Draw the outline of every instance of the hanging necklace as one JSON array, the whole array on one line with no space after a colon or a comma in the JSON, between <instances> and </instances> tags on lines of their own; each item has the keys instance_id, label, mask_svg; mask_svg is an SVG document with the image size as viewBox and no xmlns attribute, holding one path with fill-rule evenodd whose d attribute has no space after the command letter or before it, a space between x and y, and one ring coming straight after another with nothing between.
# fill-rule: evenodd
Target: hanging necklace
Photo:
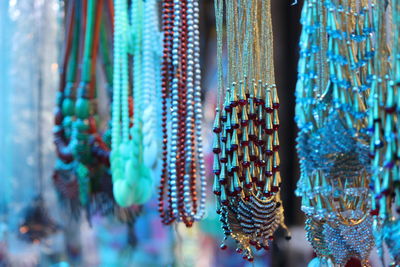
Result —
<instances>
[{"instance_id":1,"label":"hanging necklace","mask_svg":"<svg viewBox=\"0 0 400 267\"><path fill-rule=\"evenodd\" d=\"M215 4L217 23L219 83L216 117L213 130L215 134L213 150L214 154L214 192L217 196L218 203L217 211L220 215L225 237L232 236L238 243L237 251L246 259L252 262L253 256L251 247L268 249L269 243L276 229L280 226L286 229L283 220L283 209L280 198L280 186L281 180L279 168L279 141L278 136L279 122L278 113L279 103L274 75L272 26L271 17L271 2L252 0L230 1L217 0ZM224 6L226 14L228 65L226 81L224 83L222 61L223 39L223 22ZM227 247L223 242L221 249ZM225 103L220 103L223 96Z\"/></svg>"},{"instance_id":2,"label":"hanging necklace","mask_svg":"<svg viewBox=\"0 0 400 267\"><path fill-rule=\"evenodd\" d=\"M77 179L74 171L75 163L71 144L72 124L75 117L74 99L75 91L75 83L77 72L77 64L79 56L79 50L81 37L81 18L84 17L83 2L78 2L70 1L67 6L66 25L66 42L63 63L60 80L59 91L57 95L57 107L55 113L54 142L56 146L56 150L58 158L56 162L55 173L54 171L53 179L62 196L68 201L67 205L70 207L71 211L74 216L79 216L80 212L79 187Z\"/></svg>"},{"instance_id":3,"label":"hanging necklace","mask_svg":"<svg viewBox=\"0 0 400 267\"><path fill-rule=\"evenodd\" d=\"M400 264L400 222L399 218L400 210L400 184L398 156L400 155L398 145L399 117L398 118L400 104L398 94L399 77L400 73L399 64L400 57L399 50L399 28L398 24L399 20L400 5L399 1L389 1L385 4L377 4L375 7L377 15L374 18L374 26L376 30L376 49L374 69L376 74L373 80L370 99L369 123L371 138L370 154L372 161L372 179L370 188L372 189L372 214L375 215L375 229L377 233L377 246L381 257L383 260L383 242L385 242L394 261L392 266L396 266Z\"/></svg>"},{"instance_id":4,"label":"hanging necklace","mask_svg":"<svg viewBox=\"0 0 400 267\"><path fill-rule=\"evenodd\" d=\"M339 266L344 266L351 257L359 258L364 266L368 266L368 256L374 244L372 233L372 222L369 214L370 208L368 204L369 165L367 141L367 128L366 103L371 86L373 50L371 33L373 28L369 18L373 14L367 1L322 1L309 0L304 3L302 18L303 30L300 41L299 77L296 90L296 121L300 130L297 139L297 148L300 160L301 175L296 193L302 197L302 209L308 217L306 223L307 237L322 262L330 261Z\"/></svg>"},{"instance_id":5,"label":"hanging necklace","mask_svg":"<svg viewBox=\"0 0 400 267\"><path fill-rule=\"evenodd\" d=\"M86 24L77 24L76 28L82 25L85 36L83 39L83 45L78 45L78 32L74 38L74 54L78 54L81 46L84 50L82 54L82 70L79 76L81 81L77 89L72 92L74 87L73 82L67 82L69 92L65 95L70 98L64 98L62 104L63 112L73 116L70 122L70 140L66 148L73 158L72 170L77 175L77 182L76 187L79 192L80 204L87 207L98 190L95 185L101 182L98 177L105 177L109 163L109 153L107 144L104 141L97 128L97 112L96 71L102 14L102 1L93 2L90 1L81 3L82 12L86 11ZM76 61L72 60L69 67L70 67L67 80L72 81L74 76L77 76ZM60 183L61 178L56 176L56 183ZM76 97L74 104L72 97ZM63 123L67 120L65 117Z\"/></svg>"},{"instance_id":6,"label":"hanging necklace","mask_svg":"<svg viewBox=\"0 0 400 267\"><path fill-rule=\"evenodd\" d=\"M202 218L205 210L205 188L206 184L202 145L201 129L202 115L200 95L201 91L200 82L201 76L199 60L199 5L198 0L163 0L163 30L164 34L163 47L162 80L162 105L163 159L162 174L159 192L159 212L164 224L170 224L175 221L183 221L187 227L192 226L193 222ZM168 118L170 118L171 124L167 125ZM200 201L197 197L199 187ZM199 179L201 186L196 186ZM164 201L167 194L166 204ZM167 113L169 108L171 112Z\"/></svg>"},{"instance_id":7,"label":"hanging necklace","mask_svg":"<svg viewBox=\"0 0 400 267\"><path fill-rule=\"evenodd\" d=\"M142 45L143 49L142 54L142 58L143 62L142 67L142 91L143 97L141 110L143 110L142 115L143 131L143 148L144 164L149 167L152 168L156 166L159 158L160 140L159 134L157 131L158 126L157 105L157 97L156 92L160 90L161 82L161 74L159 69L161 57L160 53L161 49L161 43L159 42L159 38L157 4L156 0L153 0L144 2L144 13L143 24Z\"/></svg>"},{"instance_id":8,"label":"hanging necklace","mask_svg":"<svg viewBox=\"0 0 400 267\"><path fill-rule=\"evenodd\" d=\"M151 169L155 164L157 157L158 138L155 131L156 116L154 111L156 103L154 92L157 88L157 79L156 64L158 56L155 39L152 34L157 32L156 7L156 2L137 0L131 2L131 26L133 31L129 31L128 11L128 0L117 0L115 8L114 60L114 80L112 126L112 143L111 166L112 171L114 196L118 204L122 206L128 206L134 204L143 204L151 198L153 180L151 174ZM129 90L129 52L133 57L133 67L132 71L133 81L133 94ZM134 110L129 110L134 103Z\"/></svg>"},{"instance_id":9,"label":"hanging necklace","mask_svg":"<svg viewBox=\"0 0 400 267\"><path fill-rule=\"evenodd\" d=\"M66 12L66 44L60 83L60 90L57 101L55 133L55 140L58 158L53 178L56 185L63 198L69 201L69 205L74 215L79 216L82 207L87 208L87 216L97 213L104 215L112 213L123 221L133 221L136 212L131 209L127 209L116 207L112 194L112 182L109 173L110 135L107 129L103 134L99 129L100 124L99 101L99 87L97 83L103 79L97 78L103 74L97 70L98 59L102 60L106 84L105 88L109 90L113 86L109 83L112 73L109 67L111 60L108 53L109 46L108 41L108 36L112 36L112 29L109 22L109 17L102 15L112 13L113 7L109 2L107 8L103 9L103 1L90 2L86 1L68 1ZM75 86L75 80L81 80L77 90ZM81 62L82 69L78 72L77 62Z\"/></svg>"},{"instance_id":10,"label":"hanging necklace","mask_svg":"<svg viewBox=\"0 0 400 267\"><path fill-rule=\"evenodd\" d=\"M78 178L80 201L83 206L89 205L90 183L91 175L96 167L93 160L89 139L92 134L97 132L96 122L94 117L95 111L95 82L94 77L97 55L101 14L103 1L97 1L97 5L94 0L88 0L86 10L86 23L85 28L84 47L81 64L80 83L77 89L75 107L75 119L72 124L71 139L71 145L76 165L75 170Z\"/></svg>"}]
</instances>

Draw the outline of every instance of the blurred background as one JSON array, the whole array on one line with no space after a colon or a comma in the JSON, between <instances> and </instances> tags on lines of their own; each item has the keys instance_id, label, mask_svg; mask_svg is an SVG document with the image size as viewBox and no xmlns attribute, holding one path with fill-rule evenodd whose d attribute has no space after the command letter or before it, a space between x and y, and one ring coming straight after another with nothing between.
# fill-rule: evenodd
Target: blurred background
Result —
<instances>
[{"instance_id":1,"label":"blurred background","mask_svg":"<svg viewBox=\"0 0 400 267\"><path fill-rule=\"evenodd\" d=\"M166 227L161 224L158 216L156 198L142 207L137 219L129 223L122 223L112 216L93 215L89 221L86 215L73 219L58 200L52 179L55 156L52 131L54 107L59 75L58 70L63 33L63 0L0 0L0 220L0 266L205 266L306 266L314 255L306 240L303 228L304 218L300 208L300 201L294 194L298 173L295 145L296 127L294 121L294 94L297 74L298 42L301 27L299 22L302 0L292 6L293 0L272 0L274 34L275 70L281 105L280 113L281 169L283 180L282 196L285 209L286 222L292 233L292 240L287 242L279 232L270 252L257 253L255 263L250 264L242 260L232 246L224 251L218 249L223 236L215 209L215 199L211 191L212 183L212 136L211 132L217 88L216 43L214 4L212 0L201 0L201 58L203 78L202 85L205 117L204 132L206 159L209 177L208 211L205 219L188 230L181 226ZM52 234L43 239L26 240L20 236L26 232L25 225L30 222L51 228ZM44 208L46 215L35 213L37 204Z\"/></svg>"}]
</instances>

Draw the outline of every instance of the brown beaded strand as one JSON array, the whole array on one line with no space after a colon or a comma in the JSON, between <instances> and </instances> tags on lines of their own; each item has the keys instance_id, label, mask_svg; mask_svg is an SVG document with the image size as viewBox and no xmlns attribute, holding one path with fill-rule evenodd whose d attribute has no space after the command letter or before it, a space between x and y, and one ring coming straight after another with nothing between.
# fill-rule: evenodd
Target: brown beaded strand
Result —
<instances>
[{"instance_id":1,"label":"brown beaded strand","mask_svg":"<svg viewBox=\"0 0 400 267\"><path fill-rule=\"evenodd\" d=\"M171 210L164 211L164 196L166 184L168 177L168 143L167 114L168 104L167 106L168 91L171 81L171 76L172 68L171 64L172 60L172 27L174 15L173 14L173 7L172 0L163 0L163 9L162 26L164 34L163 47L162 77L162 122L163 144L162 149L163 153L162 158L162 175L160 183L159 192L159 209L160 215L164 224L169 224L173 221L172 217ZM168 192L169 198L168 198L170 207L172 205L171 200L171 192Z\"/></svg>"},{"instance_id":2,"label":"brown beaded strand","mask_svg":"<svg viewBox=\"0 0 400 267\"><path fill-rule=\"evenodd\" d=\"M184 206L184 179L186 172L186 166L185 161L186 157L185 148L185 131L182 130L186 128L187 104L187 90L186 86L187 80L187 40L188 36L187 21L187 0L183 0L181 3L181 16L182 22L180 31L181 41L179 52L181 56L181 61L180 70L177 75L180 77L179 88L179 100L180 104L179 113L179 122L181 131L179 131L179 141L178 145L179 149L179 155L180 163L177 177L178 181L178 188L179 192L178 197L178 208L181 215L182 219L186 226L190 227L193 223L192 218L185 213ZM195 177L191 177L191 184L195 178Z\"/></svg>"}]
</instances>

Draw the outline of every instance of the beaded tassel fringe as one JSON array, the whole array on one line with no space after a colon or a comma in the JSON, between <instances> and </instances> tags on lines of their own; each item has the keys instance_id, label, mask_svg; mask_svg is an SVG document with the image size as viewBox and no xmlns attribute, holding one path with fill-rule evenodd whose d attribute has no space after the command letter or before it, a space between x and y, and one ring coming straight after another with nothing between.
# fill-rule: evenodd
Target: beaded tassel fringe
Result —
<instances>
[{"instance_id":1,"label":"beaded tassel fringe","mask_svg":"<svg viewBox=\"0 0 400 267\"><path fill-rule=\"evenodd\" d=\"M252 261L253 255L251 247L268 249L274 233L279 226L286 228L283 221L283 209L279 194L281 179L279 168L280 163L278 131L279 127L279 120L278 115L279 101L274 79L272 29L270 9L270 1L245 0L239 1L226 1L220 0L215 2L217 18L219 75L219 96L215 121L213 129L215 135L213 148L214 156L214 193L217 197L217 209L225 236L230 236L238 242L237 251L243 254L243 258ZM228 62L227 87L224 93L222 57L223 43L223 33L222 29L224 6L226 11ZM220 100L224 95L224 101L221 106ZM221 248L227 247L223 242Z\"/></svg>"},{"instance_id":2,"label":"beaded tassel fringe","mask_svg":"<svg viewBox=\"0 0 400 267\"><path fill-rule=\"evenodd\" d=\"M370 108L369 112L370 148L370 155L372 162L372 179L370 187L372 191L372 213L375 217L375 228L378 242L385 242L394 261L393 265L400 265L400 190L399 159L400 155L399 142L399 126L400 103L399 95L400 73L400 46L399 42L400 2L396 0L391 0L386 4L376 4L375 8L377 15L373 20L376 38L374 70L376 74L373 79L369 102ZM377 247L382 258L383 247Z\"/></svg>"},{"instance_id":3,"label":"beaded tassel fringe","mask_svg":"<svg viewBox=\"0 0 400 267\"><path fill-rule=\"evenodd\" d=\"M297 140L297 148L300 160L301 178L298 183L297 195L302 196L302 209L308 217L306 226L308 239L321 259L330 259L335 265L344 266L351 257L359 258L365 266L368 266L368 256L374 244L372 232L372 219L369 213L369 169L367 123L366 103L370 92L373 67L372 26L370 16L374 13L367 1L323 1L309 0L304 3L302 17L303 30L300 42L300 55L298 81L296 92L296 121L300 129Z\"/></svg>"}]
</instances>

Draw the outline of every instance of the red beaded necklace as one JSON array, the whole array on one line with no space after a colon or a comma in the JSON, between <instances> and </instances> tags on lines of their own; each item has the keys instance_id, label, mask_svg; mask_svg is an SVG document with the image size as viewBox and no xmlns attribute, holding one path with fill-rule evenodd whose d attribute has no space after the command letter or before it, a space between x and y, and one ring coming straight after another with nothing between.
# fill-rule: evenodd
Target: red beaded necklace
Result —
<instances>
[{"instance_id":1,"label":"red beaded necklace","mask_svg":"<svg viewBox=\"0 0 400 267\"><path fill-rule=\"evenodd\" d=\"M172 75L172 26L174 17L172 0L164 0L163 3L162 29L164 33L163 46L162 78L162 122L163 144L162 149L163 153L162 160L162 173L159 190L159 212L164 224L169 224L173 222L171 210L164 211L164 192L168 176L168 143L167 112L168 107L167 103L168 93L168 89L172 81L171 73ZM168 198L169 204L171 207L171 191L168 191Z\"/></svg>"},{"instance_id":2,"label":"red beaded necklace","mask_svg":"<svg viewBox=\"0 0 400 267\"><path fill-rule=\"evenodd\" d=\"M204 176L204 166L196 160L196 156L201 159L202 153L201 146L196 138L199 134L195 116L199 109L194 109L195 103L194 96L196 92L194 84L199 79L199 75L195 76L194 57L193 49L196 45L194 41L195 32L194 27L194 16L195 4L193 0L176 1L172 0L164 0L163 5L163 20L164 42L162 73L162 120L163 142L163 165L161 181L159 189L159 212L164 224L170 224L176 220L184 222L187 227L191 227L194 221L202 216L204 203L204 190L202 190L205 185ZM197 180L200 176L202 197L199 210L197 200ZM167 195L168 203L164 203L164 195ZM169 119L171 125L166 124ZM169 107L171 112L167 113ZM200 169L200 175L197 174Z\"/></svg>"}]
</instances>

